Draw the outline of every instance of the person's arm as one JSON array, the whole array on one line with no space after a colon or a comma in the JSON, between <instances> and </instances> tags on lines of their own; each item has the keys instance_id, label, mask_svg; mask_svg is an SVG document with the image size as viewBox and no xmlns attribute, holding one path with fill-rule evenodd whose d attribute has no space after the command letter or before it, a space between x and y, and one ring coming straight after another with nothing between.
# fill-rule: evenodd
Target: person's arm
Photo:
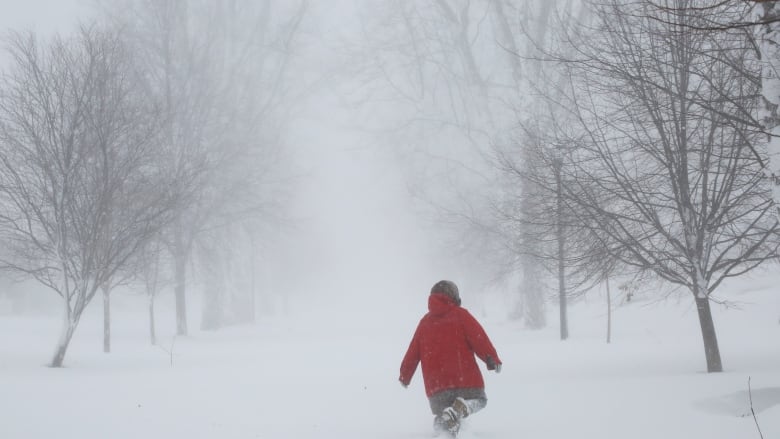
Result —
<instances>
[{"instance_id":1,"label":"person's arm","mask_svg":"<svg viewBox=\"0 0 780 439\"><path fill-rule=\"evenodd\" d=\"M399 380L404 387L408 387L420 361L419 338L418 334L419 330L419 325L410 343L406 353L401 363Z\"/></svg>"},{"instance_id":2,"label":"person's arm","mask_svg":"<svg viewBox=\"0 0 780 439\"><path fill-rule=\"evenodd\" d=\"M481 325L467 310L463 309L462 317L463 319L463 325L468 344L476 355L486 364L488 370L494 370L500 373L502 363L495 348Z\"/></svg>"}]
</instances>

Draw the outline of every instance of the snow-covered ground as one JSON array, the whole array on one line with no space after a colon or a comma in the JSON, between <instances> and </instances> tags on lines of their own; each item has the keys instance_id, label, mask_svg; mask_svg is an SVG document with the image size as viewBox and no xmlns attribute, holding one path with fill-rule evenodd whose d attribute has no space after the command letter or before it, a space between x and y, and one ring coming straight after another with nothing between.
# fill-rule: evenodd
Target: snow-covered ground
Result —
<instances>
[{"instance_id":1,"label":"snow-covered ground","mask_svg":"<svg viewBox=\"0 0 780 439\"><path fill-rule=\"evenodd\" d=\"M418 299L396 299L392 294L354 296L343 300L291 302L288 314L264 319L255 326L238 327L211 333L199 332L175 340L172 359L162 348L149 346L140 299L128 297L117 300L113 354L102 354L99 299L76 333L63 369L45 368L56 338L58 319L53 316L0 316L0 438L156 439L243 438L430 438L431 422L419 372L407 390L397 383L398 365L426 301L423 287ZM772 280L765 278L731 297L742 302L741 310L715 307L715 320L726 372L707 375L694 309L686 298L654 304L638 303L620 307L615 313L613 343L605 344L603 299L595 295L571 307L571 340L558 342L553 309L548 330L530 332L504 318L503 313L478 305L464 292L464 306L490 309L488 316L476 311L506 363L501 374L485 373L489 402L486 409L466 421L462 438L666 438L759 438L755 422L749 414L748 377L752 387L754 409L765 438L780 437L780 297ZM161 345L169 349L173 341L169 313L160 311Z\"/></svg>"}]
</instances>

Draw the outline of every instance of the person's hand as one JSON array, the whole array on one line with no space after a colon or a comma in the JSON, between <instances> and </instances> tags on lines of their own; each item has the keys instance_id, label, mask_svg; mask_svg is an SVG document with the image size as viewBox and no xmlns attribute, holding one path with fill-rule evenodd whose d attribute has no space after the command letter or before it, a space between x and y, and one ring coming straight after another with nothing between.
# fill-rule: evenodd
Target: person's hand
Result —
<instances>
[{"instance_id":1,"label":"person's hand","mask_svg":"<svg viewBox=\"0 0 780 439\"><path fill-rule=\"evenodd\" d=\"M487 356L486 361L487 369L490 370L497 372L495 373L500 373L502 365L501 363L496 363L494 359L490 356Z\"/></svg>"}]
</instances>

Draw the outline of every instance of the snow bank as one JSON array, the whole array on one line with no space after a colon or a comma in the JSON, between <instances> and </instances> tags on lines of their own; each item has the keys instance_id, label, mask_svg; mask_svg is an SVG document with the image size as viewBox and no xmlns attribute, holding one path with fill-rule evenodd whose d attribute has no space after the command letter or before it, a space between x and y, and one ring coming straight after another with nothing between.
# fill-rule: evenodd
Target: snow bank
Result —
<instances>
[{"instance_id":1,"label":"snow bank","mask_svg":"<svg viewBox=\"0 0 780 439\"><path fill-rule=\"evenodd\" d=\"M418 303L395 303L384 294L381 302L368 296L365 301L312 303L312 308L294 307L299 313L267 319L255 325L173 339L172 324L161 324L160 344L174 351L173 359L161 348L148 345L143 309L115 312L114 352L108 356L101 352L99 312L88 315L77 330L63 370L46 368L56 334L57 317L0 317L0 438L156 439L245 438L417 438L430 436L431 420L419 373L408 390L397 384L398 365L426 302L423 294ZM746 394L750 376L754 408L765 438L780 437L780 298L769 288L754 292L748 288L738 295L742 310L715 307L714 313L726 372L707 375L695 311L685 299L654 304L636 303L617 309L614 316L612 345L604 343L605 313L597 296L572 306L571 340L558 342L553 312L546 330L531 332L495 313L480 318L506 363L501 375L485 372L489 402L486 409L466 421L461 436L467 438L543 437L548 438L692 438L725 439L759 437Z\"/></svg>"}]
</instances>

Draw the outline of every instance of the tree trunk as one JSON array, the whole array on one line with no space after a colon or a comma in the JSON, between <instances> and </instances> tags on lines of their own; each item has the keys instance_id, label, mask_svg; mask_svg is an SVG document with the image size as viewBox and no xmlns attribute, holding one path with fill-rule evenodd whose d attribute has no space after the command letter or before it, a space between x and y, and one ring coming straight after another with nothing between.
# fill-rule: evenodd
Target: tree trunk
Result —
<instances>
[{"instance_id":1,"label":"tree trunk","mask_svg":"<svg viewBox=\"0 0 780 439\"><path fill-rule=\"evenodd\" d=\"M156 334L155 325L154 302L155 295L150 293L149 299L149 308L148 306L149 318L150 340L152 345L156 345Z\"/></svg>"},{"instance_id":2,"label":"tree trunk","mask_svg":"<svg viewBox=\"0 0 780 439\"><path fill-rule=\"evenodd\" d=\"M252 324L256 322L256 293L257 286L256 273L256 252L257 254L254 235L250 234L251 249L250 252L250 296L249 305L250 309L249 316L249 320Z\"/></svg>"},{"instance_id":3,"label":"tree trunk","mask_svg":"<svg viewBox=\"0 0 780 439\"><path fill-rule=\"evenodd\" d=\"M780 160L777 159L780 152L780 140L778 136L780 132L780 115L778 111L780 107L780 74L778 74L780 63L780 24L776 21L780 13L780 6L774 2L763 2L760 6L764 9L760 19L765 22L761 34L760 44L762 67L762 94L764 101L759 115L766 131L770 134L768 140L768 157L772 157L769 163L769 173L772 178L773 197L777 206L776 212L780 217Z\"/></svg>"},{"instance_id":4,"label":"tree trunk","mask_svg":"<svg viewBox=\"0 0 780 439\"><path fill-rule=\"evenodd\" d=\"M700 297L696 294L695 298L704 345L708 372L722 372L723 370L719 349L708 297Z\"/></svg>"},{"instance_id":5,"label":"tree trunk","mask_svg":"<svg viewBox=\"0 0 780 439\"><path fill-rule=\"evenodd\" d=\"M175 281L176 313L177 325L177 335L182 336L186 336L188 332L187 323L186 290L186 272L187 252L184 243L182 233L178 224L175 232L173 257L174 261Z\"/></svg>"},{"instance_id":6,"label":"tree trunk","mask_svg":"<svg viewBox=\"0 0 780 439\"><path fill-rule=\"evenodd\" d=\"M609 278L607 278L606 281L607 305L607 324L606 343L611 343L611 332L612 322L611 295L609 282Z\"/></svg>"},{"instance_id":7,"label":"tree trunk","mask_svg":"<svg viewBox=\"0 0 780 439\"><path fill-rule=\"evenodd\" d=\"M103 315L104 319L103 332L103 349L104 353L110 353L111 349L111 326L110 303L110 289L107 285L102 287L103 297Z\"/></svg>"},{"instance_id":8,"label":"tree trunk","mask_svg":"<svg viewBox=\"0 0 780 439\"><path fill-rule=\"evenodd\" d=\"M202 313L200 329L205 330L215 330L224 326L224 318L225 310L223 296L225 292L225 284L223 276L223 263L225 259L219 250L212 248L207 251L210 258L202 271L202 276L204 284Z\"/></svg>"},{"instance_id":9,"label":"tree trunk","mask_svg":"<svg viewBox=\"0 0 780 439\"><path fill-rule=\"evenodd\" d=\"M503 0L493 0L492 4L495 10L498 29L501 36L501 43L506 49L508 60L512 69L512 74L515 84L520 84L522 80L522 68L519 56L520 52L517 47L513 33L512 27L504 10L502 3ZM541 27L546 27L546 17L542 15L539 22Z\"/></svg>"},{"instance_id":10,"label":"tree trunk","mask_svg":"<svg viewBox=\"0 0 780 439\"><path fill-rule=\"evenodd\" d=\"M555 169L556 176L557 206L557 228L556 235L558 246L558 274L560 321L560 337L562 341L568 339L567 304L565 285L565 268L564 264L565 246L565 241L563 219L563 206L562 193L561 170L561 164L557 163Z\"/></svg>"},{"instance_id":11,"label":"tree trunk","mask_svg":"<svg viewBox=\"0 0 780 439\"><path fill-rule=\"evenodd\" d=\"M73 316L68 302L65 299L65 314L63 317L63 324L58 342L51 362L49 367L55 367L57 368L62 367L65 355L73 334L78 323L73 320Z\"/></svg>"},{"instance_id":12,"label":"tree trunk","mask_svg":"<svg viewBox=\"0 0 780 439\"><path fill-rule=\"evenodd\" d=\"M215 330L222 327L222 310L220 298L220 289L211 287L207 285L203 297L203 304L200 330Z\"/></svg>"},{"instance_id":13,"label":"tree trunk","mask_svg":"<svg viewBox=\"0 0 780 439\"><path fill-rule=\"evenodd\" d=\"M523 279L521 295L523 317L525 321L525 327L529 329L540 329L546 326L545 300L544 293L544 288L538 277L538 273L540 268L530 256L523 259Z\"/></svg>"}]
</instances>

